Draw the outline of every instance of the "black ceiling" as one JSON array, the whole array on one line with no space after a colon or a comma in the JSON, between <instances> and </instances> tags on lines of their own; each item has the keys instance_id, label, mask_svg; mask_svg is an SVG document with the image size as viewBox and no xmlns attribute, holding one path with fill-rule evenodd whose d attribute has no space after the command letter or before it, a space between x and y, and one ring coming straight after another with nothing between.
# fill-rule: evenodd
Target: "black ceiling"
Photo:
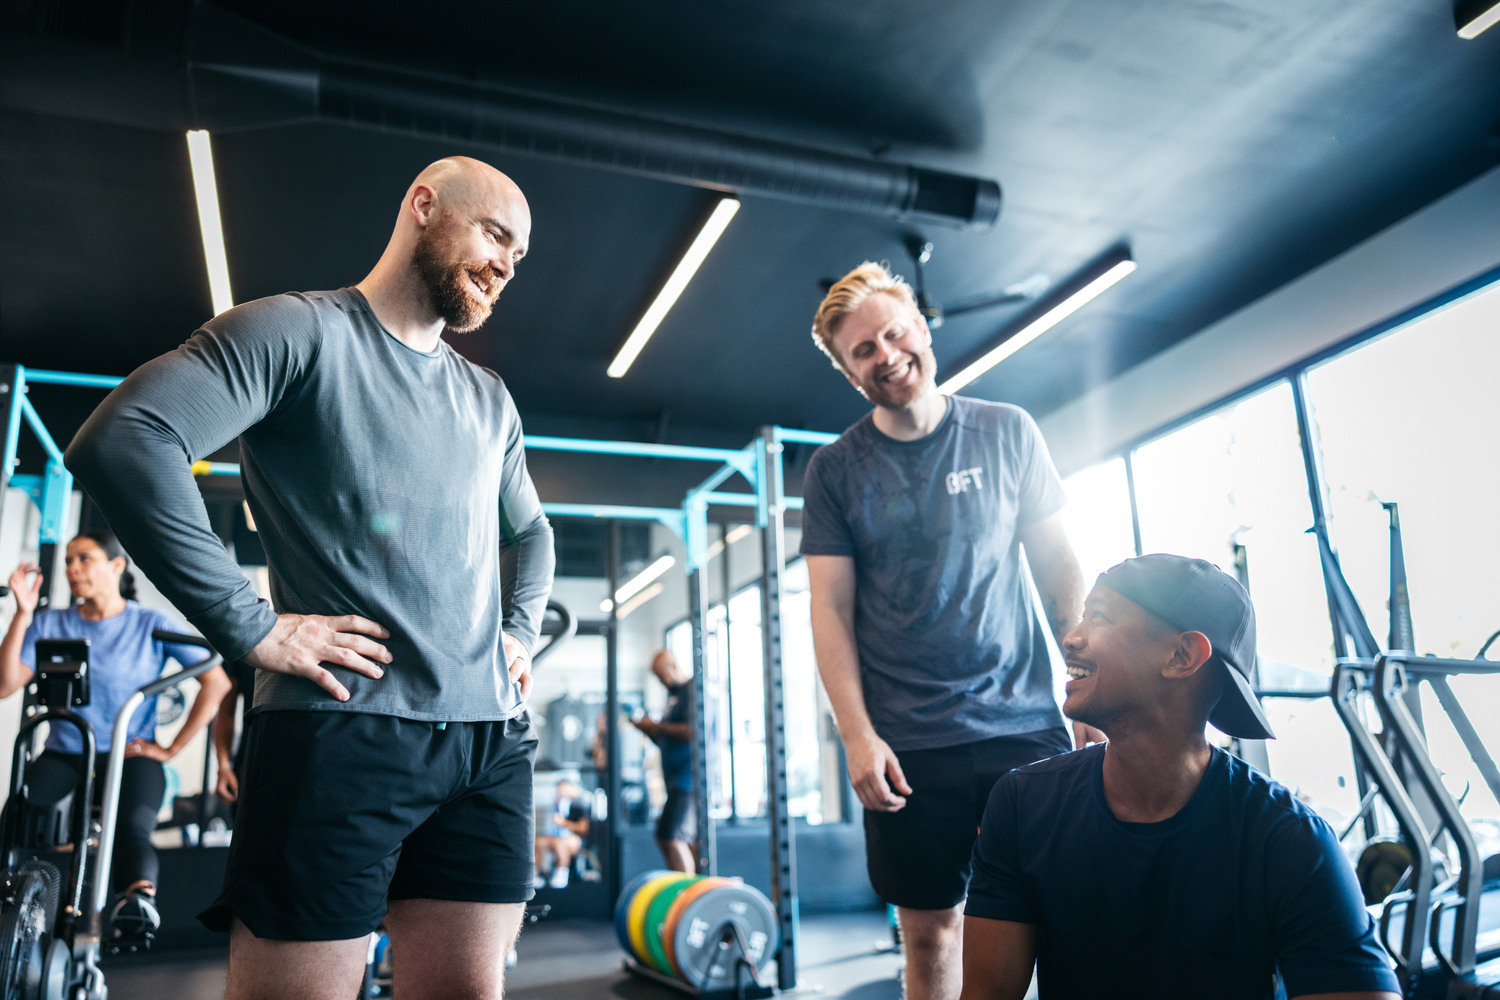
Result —
<instances>
[{"instance_id":1,"label":"black ceiling","mask_svg":"<svg viewBox=\"0 0 1500 1000\"><path fill-rule=\"evenodd\" d=\"M110 0L8 0L0 25L0 361L117 375L182 341L210 311L182 127L210 124L235 298L350 284L362 278L386 242L404 186L426 162L455 151L487 158L519 181L534 211L532 250L486 326L454 344L505 377L531 432L737 446L764 423L838 431L866 407L811 345L807 330L823 280L871 258L911 273L903 239L918 233L936 246L926 277L939 302L996 289L1039 272L1062 282L1110 247L1128 243L1141 267L1132 277L971 386L971 394L1017 402L1041 415L1288 281L1500 162L1500 30L1468 42L1456 37L1450 0L1176 0L929 0L602 3L598 2L222 0L218 5ZM221 67L295 70L310 60L521 99L527 97L1000 182L1005 201L994 226L973 228L823 207L750 192L725 237L625 379L608 379L604 369L715 201L713 190L418 133L396 116L383 129L297 115L294 73L256 75L252 97L211 89ZM948 321L935 335L939 368L949 373L993 342L1026 307L1006 306ZM630 502L677 483L677 470L592 479L600 496L565 482L557 458L538 460L561 499ZM37 397L62 437L93 400L69 389Z\"/></svg>"}]
</instances>

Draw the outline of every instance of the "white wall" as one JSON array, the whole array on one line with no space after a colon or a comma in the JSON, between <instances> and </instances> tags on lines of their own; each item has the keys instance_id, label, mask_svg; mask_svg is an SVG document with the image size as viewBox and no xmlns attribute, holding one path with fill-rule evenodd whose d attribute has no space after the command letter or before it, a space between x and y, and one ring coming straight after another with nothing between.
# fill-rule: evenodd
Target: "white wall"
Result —
<instances>
[{"instance_id":1,"label":"white wall","mask_svg":"<svg viewBox=\"0 0 1500 1000\"><path fill-rule=\"evenodd\" d=\"M1419 211L1340 256L1038 420L1060 472L1065 476L1115 452L1136 438L1374 325L1500 266L1500 171L1499 167Z\"/></svg>"}]
</instances>

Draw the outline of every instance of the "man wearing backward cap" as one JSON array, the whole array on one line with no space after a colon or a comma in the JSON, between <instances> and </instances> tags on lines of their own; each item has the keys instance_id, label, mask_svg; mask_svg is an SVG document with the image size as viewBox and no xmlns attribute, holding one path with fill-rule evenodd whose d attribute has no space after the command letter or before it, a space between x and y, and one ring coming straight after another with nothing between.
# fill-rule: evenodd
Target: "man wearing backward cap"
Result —
<instances>
[{"instance_id":1,"label":"man wearing backward cap","mask_svg":"<svg viewBox=\"0 0 1500 1000\"><path fill-rule=\"evenodd\" d=\"M1255 615L1245 589L1210 562L1155 553L1126 561L1101 575L1085 603L1084 617L1062 640L1068 669L1064 714L1103 730L1110 742L1035 763L1001 777L990 796L977 844L964 928L963 1000L1022 999L1036 966L1041 1000L1093 997L1398 998L1399 986L1363 902L1354 874L1330 826L1285 788L1204 740L1206 722L1232 736L1257 739L1273 736L1248 680L1255 656Z\"/></svg>"}]
</instances>

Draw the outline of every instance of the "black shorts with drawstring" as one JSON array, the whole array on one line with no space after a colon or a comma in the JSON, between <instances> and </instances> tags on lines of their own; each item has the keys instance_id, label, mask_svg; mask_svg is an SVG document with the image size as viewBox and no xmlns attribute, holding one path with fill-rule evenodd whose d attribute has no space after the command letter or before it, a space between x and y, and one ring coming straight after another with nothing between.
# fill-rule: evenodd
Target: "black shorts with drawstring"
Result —
<instances>
[{"instance_id":1,"label":"black shorts with drawstring","mask_svg":"<svg viewBox=\"0 0 1500 1000\"><path fill-rule=\"evenodd\" d=\"M212 930L227 931L236 916L258 937L279 940L344 940L373 932L384 917L389 899L431 899L520 904L533 897L533 825L532 774L537 742L527 715L511 720L444 725L364 713L273 710L252 715L245 733L247 749L223 893L199 919Z\"/></svg>"},{"instance_id":2,"label":"black shorts with drawstring","mask_svg":"<svg viewBox=\"0 0 1500 1000\"><path fill-rule=\"evenodd\" d=\"M874 890L885 902L909 909L938 910L956 906L965 900L977 831L995 781L1010 770L1066 751L1071 748L1067 730L1061 727L937 749L897 751L897 758L912 792L903 808L895 812L864 811L868 873Z\"/></svg>"}]
</instances>

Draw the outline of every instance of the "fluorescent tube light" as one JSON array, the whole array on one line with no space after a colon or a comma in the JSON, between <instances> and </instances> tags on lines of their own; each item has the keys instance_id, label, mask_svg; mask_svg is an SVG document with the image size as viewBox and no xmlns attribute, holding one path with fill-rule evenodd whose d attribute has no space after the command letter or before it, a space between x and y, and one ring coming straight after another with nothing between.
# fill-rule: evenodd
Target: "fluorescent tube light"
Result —
<instances>
[{"instance_id":1,"label":"fluorescent tube light","mask_svg":"<svg viewBox=\"0 0 1500 1000\"><path fill-rule=\"evenodd\" d=\"M216 316L233 306L213 165L209 133L201 130L186 132L210 289L213 312Z\"/></svg>"},{"instance_id":2,"label":"fluorescent tube light","mask_svg":"<svg viewBox=\"0 0 1500 1000\"><path fill-rule=\"evenodd\" d=\"M614 379L624 375L694 275L739 208L740 202L733 198L724 198L714 210L659 293L607 369L607 374Z\"/></svg>"},{"instance_id":3,"label":"fluorescent tube light","mask_svg":"<svg viewBox=\"0 0 1500 1000\"><path fill-rule=\"evenodd\" d=\"M706 548L704 560L705 563L717 556L725 549L727 545L731 545L750 534L752 527L747 524L741 524L728 532L723 538L715 541Z\"/></svg>"},{"instance_id":4,"label":"fluorescent tube light","mask_svg":"<svg viewBox=\"0 0 1500 1000\"><path fill-rule=\"evenodd\" d=\"M1047 331L1136 269L1136 263L1128 257L1114 263L1100 274L1069 295L987 353L938 386L938 392L949 394L967 385Z\"/></svg>"},{"instance_id":5,"label":"fluorescent tube light","mask_svg":"<svg viewBox=\"0 0 1500 1000\"><path fill-rule=\"evenodd\" d=\"M621 620L626 617L641 606L658 596L665 590L664 584L658 581L620 605L619 611L616 617Z\"/></svg>"},{"instance_id":6,"label":"fluorescent tube light","mask_svg":"<svg viewBox=\"0 0 1500 1000\"><path fill-rule=\"evenodd\" d=\"M675 558L665 554L619 588L616 593L616 600L628 605L631 595L654 580L675 564ZM733 544L751 533L752 525L742 524L730 530L725 537L710 544L705 551L704 564L724 551L726 544ZM608 614L614 602L607 596L600 604L600 611Z\"/></svg>"},{"instance_id":7,"label":"fluorescent tube light","mask_svg":"<svg viewBox=\"0 0 1500 1000\"><path fill-rule=\"evenodd\" d=\"M642 590L649 584L675 565L675 558L670 555L663 555L617 589L614 596L614 601L623 603Z\"/></svg>"},{"instance_id":8,"label":"fluorescent tube light","mask_svg":"<svg viewBox=\"0 0 1500 1000\"><path fill-rule=\"evenodd\" d=\"M1461 4L1456 13L1458 24L1458 33L1460 37L1471 40L1500 21L1500 2L1482 2Z\"/></svg>"},{"instance_id":9,"label":"fluorescent tube light","mask_svg":"<svg viewBox=\"0 0 1500 1000\"><path fill-rule=\"evenodd\" d=\"M607 597L599 603L601 612L608 613L615 602L628 603L631 597L658 578L675 564L675 558L670 555L663 555L649 565L617 589L613 600Z\"/></svg>"}]
</instances>

